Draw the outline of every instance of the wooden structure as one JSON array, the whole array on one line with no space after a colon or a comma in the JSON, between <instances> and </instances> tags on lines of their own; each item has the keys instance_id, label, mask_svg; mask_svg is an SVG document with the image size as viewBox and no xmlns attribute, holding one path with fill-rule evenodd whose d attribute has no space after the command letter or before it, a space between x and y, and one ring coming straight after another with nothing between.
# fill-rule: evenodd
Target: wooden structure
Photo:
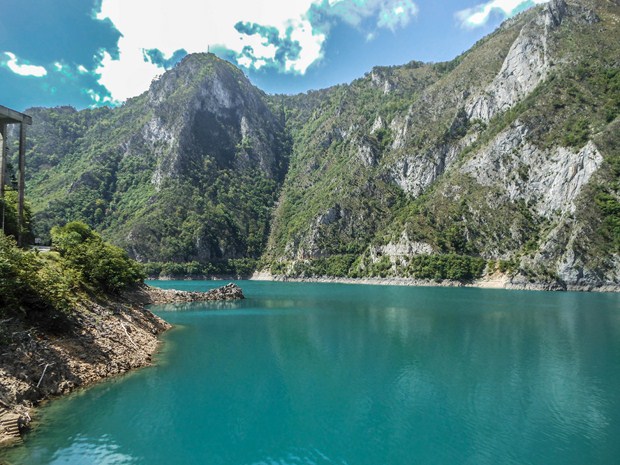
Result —
<instances>
[{"instance_id":1,"label":"wooden structure","mask_svg":"<svg viewBox=\"0 0 620 465\"><path fill-rule=\"evenodd\" d=\"M18 181L18 235L17 239L19 247L23 245L22 229L24 225L24 202L25 180L25 163L26 125L32 125L32 117L0 105L0 144L1 148L0 157L0 199L4 200L5 195L7 156L7 138L8 132L6 127L10 124L20 124L19 139L19 155L18 168L19 172ZM2 212L2 226L4 229L4 212Z\"/></svg>"}]
</instances>

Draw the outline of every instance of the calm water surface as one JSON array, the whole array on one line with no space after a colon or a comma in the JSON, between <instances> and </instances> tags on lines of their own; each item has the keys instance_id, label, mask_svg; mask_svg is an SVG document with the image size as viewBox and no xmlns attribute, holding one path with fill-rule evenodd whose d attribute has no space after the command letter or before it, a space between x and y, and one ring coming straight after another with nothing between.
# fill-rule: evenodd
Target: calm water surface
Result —
<instances>
[{"instance_id":1,"label":"calm water surface","mask_svg":"<svg viewBox=\"0 0 620 465\"><path fill-rule=\"evenodd\" d=\"M375 465L450 464L576 464L620 464L620 295L610 294L553 293L441 288L419 288L316 284L241 282L248 300L218 308L218 304L186 304L175 309L161 305L152 309L177 327L166 335L156 365L51 403L41 411L40 425L22 446L0 453L0 458L14 464L204 464L208 465L363 464ZM222 282L157 282L162 287L205 290Z\"/></svg>"}]
</instances>

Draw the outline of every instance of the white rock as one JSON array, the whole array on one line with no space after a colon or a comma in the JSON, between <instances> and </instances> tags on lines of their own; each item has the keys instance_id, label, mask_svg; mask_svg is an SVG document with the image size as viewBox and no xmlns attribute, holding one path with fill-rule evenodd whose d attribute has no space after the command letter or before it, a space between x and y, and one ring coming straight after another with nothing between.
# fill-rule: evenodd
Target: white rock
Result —
<instances>
[{"instance_id":1,"label":"white rock","mask_svg":"<svg viewBox=\"0 0 620 465\"><path fill-rule=\"evenodd\" d=\"M580 150L564 147L555 148L551 150L543 150L526 141L527 129L517 122L507 130L499 134L491 143L475 156L470 159L460 168L463 173L470 174L481 184L487 186L502 186L511 200L523 200L533 207L538 214L547 217L557 214L573 213L575 209L574 201L592 176L599 168L604 159L591 140Z\"/></svg>"}]
</instances>

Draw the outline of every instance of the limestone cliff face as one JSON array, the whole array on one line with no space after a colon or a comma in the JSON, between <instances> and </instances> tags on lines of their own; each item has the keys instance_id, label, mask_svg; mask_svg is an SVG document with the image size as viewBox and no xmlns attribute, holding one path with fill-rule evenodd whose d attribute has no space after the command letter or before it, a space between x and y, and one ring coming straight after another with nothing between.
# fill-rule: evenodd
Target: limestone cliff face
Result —
<instances>
[{"instance_id":1,"label":"limestone cliff face","mask_svg":"<svg viewBox=\"0 0 620 465\"><path fill-rule=\"evenodd\" d=\"M567 6L564 0L553 0L545 9L522 27L518 36L511 46L500 71L489 85L467 102L466 107L469 118L489 121L494 115L511 107L535 88L546 76L553 63L548 51L548 43L550 31L558 27L561 23L566 13Z\"/></svg>"},{"instance_id":2,"label":"limestone cliff face","mask_svg":"<svg viewBox=\"0 0 620 465\"><path fill-rule=\"evenodd\" d=\"M501 186L510 201L523 201L537 214L547 218L574 212L576 208L575 201L592 176L599 168L604 158L591 140L581 149L561 147L543 150L526 141L527 128L518 123L499 135L489 145L466 161L460 168L461 172L472 175L481 186Z\"/></svg>"},{"instance_id":3,"label":"limestone cliff face","mask_svg":"<svg viewBox=\"0 0 620 465\"><path fill-rule=\"evenodd\" d=\"M282 178L285 161L275 137L283 131L282 124L266 106L263 94L253 86L238 69L229 64L205 55L192 55L183 60L178 66L153 83L148 93L149 106L153 109L153 116L144 126L145 135L153 146L160 144L164 147L152 180L158 187L165 177L192 176L194 170L208 160L215 162L213 169L232 169L238 171L259 170L271 179Z\"/></svg>"},{"instance_id":4,"label":"limestone cliff face","mask_svg":"<svg viewBox=\"0 0 620 465\"><path fill-rule=\"evenodd\" d=\"M604 48L608 36L618 37L619 8L611 3L556 0L507 21L499 30L444 69L427 67L375 69L365 78L336 91L313 111L322 124L315 126L316 135L339 134L319 145L322 155L308 156L311 137L299 138L292 159L300 168L289 173L291 187L303 172L304 178L317 178L306 190L284 189L270 244L273 255L285 260L303 261L362 250L363 263L377 263L388 258L392 274L400 274L413 256L440 253L473 254L489 259L515 262L514 285L527 287L533 282L556 288L606 286L618 282L618 253L602 253L606 239L602 236L601 217L591 218L587 212L596 210L593 195L609 172L606 163L614 149L599 146L596 131L611 132L606 128L615 117L594 124L596 105L569 94L565 101L565 87L572 88L575 67L600 67L601 72L618 64ZM575 126L567 124L587 114L594 115L577 140L571 136ZM306 200L298 205L317 207L291 216L293 195ZM359 197L377 201L369 209L360 205ZM354 114L343 101L352 98L358 110ZM374 92L373 109L367 109L365 99ZM306 217L297 230L285 226ZM324 175L333 180L337 171L340 182L324 183ZM595 51L574 46L581 41ZM401 107L394 111L396 94ZM410 80L402 79L406 71Z\"/></svg>"}]
</instances>

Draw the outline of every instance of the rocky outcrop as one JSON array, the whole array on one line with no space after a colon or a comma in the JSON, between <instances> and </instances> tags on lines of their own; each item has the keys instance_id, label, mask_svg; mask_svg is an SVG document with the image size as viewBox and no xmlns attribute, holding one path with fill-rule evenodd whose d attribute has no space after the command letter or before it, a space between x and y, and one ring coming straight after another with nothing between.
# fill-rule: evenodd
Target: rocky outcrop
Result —
<instances>
[{"instance_id":1,"label":"rocky outcrop","mask_svg":"<svg viewBox=\"0 0 620 465\"><path fill-rule=\"evenodd\" d=\"M427 243L419 241L412 241L408 236L406 232L403 232L397 241L390 241L388 244L380 246L371 246L369 250L369 256L372 262L376 263L383 257L388 257L392 264L396 264L397 261L406 266L411 257L418 255L426 255L434 253L433 247Z\"/></svg>"},{"instance_id":2,"label":"rocky outcrop","mask_svg":"<svg viewBox=\"0 0 620 465\"><path fill-rule=\"evenodd\" d=\"M552 0L530 21L522 28L518 37L511 46L500 71L490 84L480 92L472 96L468 101L466 106L468 115L472 119L489 120L498 113L511 107L538 86L548 75L551 69L556 65L552 51L553 31L559 28L567 17L580 24L592 24L601 21L594 11L577 2L568 3L564 0Z\"/></svg>"},{"instance_id":3,"label":"rocky outcrop","mask_svg":"<svg viewBox=\"0 0 620 465\"><path fill-rule=\"evenodd\" d=\"M217 301L224 301L241 300L245 298L241 288L232 282L224 286L204 292L183 291L170 289L163 289L151 287L144 288L137 292L141 293L146 303L157 304L177 303L188 302Z\"/></svg>"},{"instance_id":4,"label":"rocky outcrop","mask_svg":"<svg viewBox=\"0 0 620 465\"><path fill-rule=\"evenodd\" d=\"M461 150L469 141L463 141L453 145L446 144L422 154L418 153L409 153L405 154L389 168L389 176L391 181L398 185L403 191L412 196L416 197L422 193L441 176L450 165L455 162Z\"/></svg>"},{"instance_id":5,"label":"rocky outcrop","mask_svg":"<svg viewBox=\"0 0 620 465\"><path fill-rule=\"evenodd\" d=\"M550 149L542 149L527 141L528 128L517 121L507 130L501 133L485 148L465 162L460 169L463 173L470 174L483 186L497 186L505 191L510 201L524 200L537 214L547 217L567 213L575 213L575 200L604 160L592 140L580 149L565 147L557 147Z\"/></svg>"},{"instance_id":6,"label":"rocky outcrop","mask_svg":"<svg viewBox=\"0 0 620 465\"><path fill-rule=\"evenodd\" d=\"M285 155L275 139L284 132L282 124L268 108L260 91L252 85L237 68L210 55L199 54L186 57L180 64L153 83L148 93L148 97L154 116L145 126L145 132L153 146L168 146L169 150L162 151L152 181L158 186L167 177L192 176L197 163L203 164L206 157L219 168L228 168L242 171L257 169L273 179L281 178ZM171 107L180 109L171 113Z\"/></svg>"},{"instance_id":7,"label":"rocky outcrop","mask_svg":"<svg viewBox=\"0 0 620 465\"><path fill-rule=\"evenodd\" d=\"M566 13L567 6L564 0L553 0L548 7L522 28L521 32L510 48L500 71L490 84L479 94L472 97L467 104L467 113L470 118L488 121L496 114L511 107L534 89L547 75L552 64L548 51L548 43L550 31L558 27Z\"/></svg>"}]
</instances>

